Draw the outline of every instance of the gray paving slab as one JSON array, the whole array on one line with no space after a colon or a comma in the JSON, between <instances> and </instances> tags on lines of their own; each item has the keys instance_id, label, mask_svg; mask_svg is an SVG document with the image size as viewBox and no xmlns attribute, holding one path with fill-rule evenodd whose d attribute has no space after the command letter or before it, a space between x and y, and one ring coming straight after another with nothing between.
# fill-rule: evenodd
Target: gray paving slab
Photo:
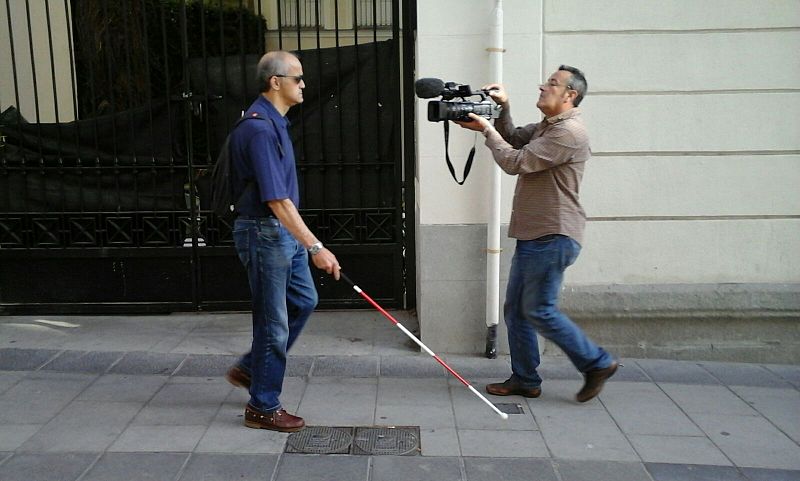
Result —
<instances>
[{"instance_id":1,"label":"gray paving slab","mask_svg":"<svg viewBox=\"0 0 800 481\"><path fill-rule=\"evenodd\" d=\"M141 408L139 403L117 403L86 401L75 401L53 418L25 443L20 446L19 451L48 452L102 452L114 441Z\"/></svg>"},{"instance_id":2,"label":"gray paving slab","mask_svg":"<svg viewBox=\"0 0 800 481\"><path fill-rule=\"evenodd\" d=\"M31 374L19 382L0 396L0 424L45 424L71 401L88 385L97 377L93 375L36 372Z\"/></svg>"},{"instance_id":3,"label":"gray paving slab","mask_svg":"<svg viewBox=\"0 0 800 481\"><path fill-rule=\"evenodd\" d=\"M649 359L636 359L636 364L655 382L661 382L687 384L721 384L718 380L696 362Z\"/></svg>"},{"instance_id":4,"label":"gray paving slab","mask_svg":"<svg viewBox=\"0 0 800 481\"><path fill-rule=\"evenodd\" d=\"M400 378L380 378L378 382L378 396L377 401L379 406L383 404L406 405L418 406L423 405L439 405L450 404L450 387L445 378L422 378L418 379Z\"/></svg>"},{"instance_id":5,"label":"gray paving slab","mask_svg":"<svg viewBox=\"0 0 800 481\"><path fill-rule=\"evenodd\" d=\"M219 377L224 376L228 369L238 361L239 356L231 355L202 355L190 354L180 366L175 375L182 376L195 376L200 377L209 376L214 376Z\"/></svg>"},{"instance_id":6,"label":"gray paving slab","mask_svg":"<svg viewBox=\"0 0 800 481\"><path fill-rule=\"evenodd\" d=\"M38 424L0 424L0 452L6 452L15 450L24 443L40 429L44 425Z\"/></svg>"},{"instance_id":7,"label":"gray paving slab","mask_svg":"<svg viewBox=\"0 0 800 481\"><path fill-rule=\"evenodd\" d=\"M540 459L532 458L528 459L514 458L501 459L489 458L464 458L466 481L554 481L558 480L549 459Z\"/></svg>"},{"instance_id":8,"label":"gray paving slab","mask_svg":"<svg viewBox=\"0 0 800 481\"><path fill-rule=\"evenodd\" d=\"M135 425L206 425L210 424L228 394L233 388L228 385L220 386L215 380L204 384L167 383L143 408L131 422Z\"/></svg>"},{"instance_id":9,"label":"gray paving slab","mask_svg":"<svg viewBox=\"0 0 800 481\"><path fill-rule=\"evenodd\" d=\"M557 409L551 409L543 412L533 411L548 449L554 458L615 461L640 461L640 459L624 435L609 414L603 410Z\"/></svg>"},{"instance_id":10,"label":"gray paving slab","mask_svg":"<svg viewBox=\"0 0 800 481\"><path fill-rule=\"evenodd\" d=\"M758 467L800 470L800 447L772 424L762 417L707 414L692 414L691 416L710 438L738 467Z\"/></svg>"},{"instance_id":11,"label":"gray paving slab","mask_svg":"<svg viewBox=\"0 0 800 481\"><path fill-rule=\"evenodd\" d=\"M441 357L451 368L457 372L464 378L468 380L476 378L499 378L506 379L510 376L511 372L510 362L506 356L495 359L488 359L479 356L451 355L442 355Z\"/></svg>"},{"instance_id":12,"label":"gray paving slab","mask_svg":"<svg viewBox=\"0 0 800 481\"><path fill-rule=\"evenodd\" d=\"M458 429L458 434L461 451L461 455L465 457L491 457L495 458L510 457L534 457L545 458L549 456L549 452L540 431L507 431Z\"/></svg>"},{"instance_id":13,"label":"gray paving slab","mask_svg":"<svg viewBox=\"0 0 800 481\"><path fill-rule=\"evenodd\" d=\"M0 371L0 396L16 384L28 374L23 371Z\"/></svg>"},{"instance_id":14,"label":"gray paving slab","mask_svg":"<svg viewBox=\"0 0 800 481\"><path fill-rule=\"evenodd\" d=\"M619 359L620 366L609 382L652 382L649 376L633 359L629 362L625 359Z\"/></svg>"},{"instance_id":15,"label":"gray paving slab","mask_svg":"<svg viewBox=\"0 0 800 481\"><path fill-rule=\"evenodd\" d=\"M313 378L307 386L298 410L297 414L306 419L307 424L316 425L341 426L373 425L376 404L377 390L377 379L341 378Z\"/></svg>"},{"instance_id":16,"label":"gray paving slab","mask_svg":"<svg viewBox=\"0 0 800 481\"><path fill-rule=\"evenodd\" d=\"M629 441L643 461L657 463L696 464L729 466L733 464L706 436L674 436L652 435L626 435Z\"/></svg>"},{"instance_id":17,"label":"gray paving slab","mask_svg":"<svg viewBox=\"0 0 800 481\"><path fill-rule=\"evenodd\" d=\"M460 462L458 458L411 456L377 456L372 458L372 468L370 481L462 481ZM351 480L357 481L357 478Z\"/></svg>"},{"instance_id":18,"label":"gray paving slab","mask_svg":"<svg viewBox=\"0 0 800 481\"><path fill-rule=\"evenodd\" d=\"M321 356L316 358L311 372L311 376L320 377L347 377L351 378L366 377L377 377L378 372L379 360L378 356Z\"/></svg>"},{"instance_id":19,"label":"gray paving slab","mask_svg":"<svg viewBox=\"0 0 800 481\"><path fill-rule=\"evenodd\" d=\"M413 426L417 426L429 428L455 428L455 419L453 410L449 403L441 405L399 405L387 403L379 403L375 409L375 423L379 425Z\"/></svg>"},{"instance_id":20,"label":"gray paving slab","mask_svg":"<svg viewBox=\"0 0 800 481\"><path fill-rule=\"evenodd\" d=\"M713 466L674 464L645 463L645 467L652 477L654 481L747 481L740 471L733 467L721 466Z\"/></svg>"},{"instance_id":21,"label":"gray paving slab","mask_svg":"<svg viewBox=\"0 0 800 481\"><path fill-rule=\"evenodd\" d=\"M365 456L283 454L279 461L274 481L295 481L299 480L310 481L364 481L368 480L369 458Z\"/></svg>"},{"instance_id":22,"label":"gray paving slab","mask_svg":"<svg viewBox=\"0 0 800 481\"><path fill-rule=\"evenodd\" d=\"M208 427L204 425L190 426L128 426L112 445L108 447L108 451L115 452L192 452Z\"/></svg>"},{"instance_id":23,"label":"gray paving slab","mask_svg":"<svg viewBox=\"0 0 800 481\"><path fill-rule=\"evenodd\" d=\"M43 366L41 369L47 371L102 373L106 372L113 364L123 357L124 353L120 352L90 351L65 351Z\"/></svg>"},{"instance_id":24,"label":"gray paving slab","mask_svg":"<svg viewBox=\"0 0 800 481\"><path fill-rule=\"evenodd\" d=\"M175 479L186 461L189 453L105 453L80 481L100 481L167 480Z\"/></svg>"},{"instance_id":25,"label":"gray paving slab","mask_svg":"<svg viewBox=\"0 0 800 481\"><path fill-rule=\"evenodd\" d=\"M380 373L380 377L423 378L443 378L448 375L444 368L430 356L426 354L418 355L394 356L381 356Z\"/></svg>"},{"instance_id":26,"label":"gray paving slab","mask_svg":"<svg viewBox=\"0 0 800 481\"><path fill-rule=\"evenodd\" d=\"M628 463L607 461L554 460L553 464L560 476L561 481L651 481L650 477L641 463Z\"/></svg>"},{"instance_id":27,"label":"gray paving slab","mask_svg":"<svg viewBox=\"0 0 800 481\"><path fill-rule=\"evenodd\" d=\"M724 384L734 386L752 386L765 387L788 388L792 387L790 383L780 377L764 367L756 364L712 362L703 361L698 364L708 371Z\"/></svg>"},{"instance_id":28,"label":"gray paving slab","mask_svg":"<svg viewBox=\"0 0 800 481\"><path fill-rule=\"evenodd\" d=\"M117 374L137 374L168 375L174 373L183 360L186 358L186 354L175 354L152 352L138 352L129 352L116 364L111 368L110 372Z\"/></svg>"},{"instance_id":29,"label":"gray paving slab","mask_svg":"<svg viewBox=\"0 0 800 481\"><path fill-rule=\"evenodd\" d=\"M4 481L31 481L36 480L59 481L75 481L98 457L98 453L17 453L0 465L0 478Z\"/></svg>"},{"instance_id":30,"label":"gray paving slab","mask_svg":"<svg viewBox=\"0 0 800 481\"><path fill-rule=\"evenodd\" d=\"M117 402L147 402L170 378L166 376L150 375L136 375L106 374L100 377L80 394L77 399L82 400Z\"/></svg>"},{"instance_id":31,"label":"gray paving slab","mask_svg":"<svg viewBox=\"0 0 800 481\"><path fill-rule=\"evenodd\" d=\"M420 435L421 455L438 457L447 456L460 456L460 447L457 432L455 428L428 428L420 427Z\"/></svg>"},{"instance_id":32,"label":"gray paving slab","mask_svg":"<svg viewBox=\"0 0 800 481\"><path fill-rule=\"evenodd\" d=\"M582 375L566 357L543 357L537 371L544 381L557 380L583 380ZM510 363L506 374L506 378L510 376Z\"/></svg>"},{"instance_id":33,"label":"gray paving slab","mask_svg":"<svg viewBox=\"0 0 800 481\"><path fill-rule=\"evenodd\" d=\"M315 358L314 356L289 356L287 360L286 375L288 377L302 377L307 376L310 374Z\"/></svg>"},{"instance_id":34,"label":"gray paving slab","mask_svg":"<svg viewBox=\"0 0 800 481\"><path fill-rule=\"evenodd\" d=\"M59 353L59 350L41 349L30 349L4 348L0 350L0 370L11 371L29 371L38 369Z\"/></svg>"},{"instance_id":35,"label":"gray paving slab","mask_svg":"<svg viewBox=\"0 0 800 481\"><path fill-rule=\"evenodd\" d=\"M800 443L800 392L789 389L776 389L734 386L731 389L738 394L741 398L788 436L792 438L795 442Z\"/></svg>"},{"instance_id":36,"label":"gray paving slab","mask_svg":"<svg viewBox=\"0 0 800 481\"><path fill-rule=\"evenodd\" d=\"M763 366L791 384L796 388L800 389L800 365L782 365L768 364Z\"/></svg>"},{"instance_id":37,"label":"gray paving slab","mask_svg":"<svg viewBox=\"0 0 800 481\"><path fill-rule=\"evenodd\" d=\"M600 396L601 401L624 433L681 436L694 436L703 434L697 427L659 387L650 383L640 383L619 382L608 383Z\"/></svg>"},{"instance_id":38,"label":"gray paving slab","mask_svg":"<svg viewBox=\"0 0 800 481\"><path fill-rule=\"evenodd\" d=\"M659 387L686 413L708 413L742 415L755 415L759 414L749 404L726 386L718 385L687 385L663 383Z\"/></svg>"},{"instance_id":39,"label":"gray paving slab","mask_svg":"<svg viewBox=\"0 0 800 481\"><path fill-rule=\"evenodd\" d=\"M771 469L749 468L742 468L741 471L750 481L800 481L800 471L794 470L781 470Z\"/></svg>"},{"instance_id":40,"label":"gray paving slab","mask_svg":"<svg viewBox=\"0 0 800 481\"><path fill-rule=\"evenodd\" d=\"M261 429L253 429L245 427L243 423L243 417L240 413L239 416L221 418L213 422L203 434L194 452L209 453L254 454L278 454L284 451L289 434Z\"/></svg>"},{"instance_id":41,"label":"gray paving slab","mask_svg":"<svg viewBox=\"0 0 800 481\"><path fill-rule=\"evenodd\" d=\"M504 420L482 401L470 391L460 386L451 386L451 392L452 404L456 419L456 428L461 429L511 431L519 430L524 431L538 430L538 426L529 410L522 415L509 416L508 420ZM514 402L525 404L525 398L518 396L501 397L486 395L487 399L493 402Z\"/></svg>"},{"instance_id":42,"label":"gray paving slab","mask_svg":"<svg viewBox=\"0 0 800 481\"><path fill-rule=\"evenodd\" d=\"M201 453L192 455L181 476L178 481L271 481L279 455L238 455Z\"/></svg>"}]
</instances>

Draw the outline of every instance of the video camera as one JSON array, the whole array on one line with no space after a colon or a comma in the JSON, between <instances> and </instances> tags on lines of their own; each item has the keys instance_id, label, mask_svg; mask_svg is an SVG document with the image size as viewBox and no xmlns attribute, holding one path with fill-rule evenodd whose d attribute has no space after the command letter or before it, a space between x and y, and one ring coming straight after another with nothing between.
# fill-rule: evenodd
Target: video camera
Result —
<instances>
[{"instance_id":1,"label":"video camera","mask_svg":"<svg viewBox=\"0 0 800 481\"><path fill-rule=\"evenodd\" d=\"M453 120L462 121L470 121L468 114L472 113L488 119L499 118L501 107L488 98L489 90L480 90L472 91L469 85L458 84L454 82L444 82L440 79L434 78L423 78L415 81L415 92L417 96L424 99L442 96L442 100L428 102L428 120L434 122ZM480 102L467 101L467 97L480 96ZM462 101L452 101L458 97Z\"/></svg>"}]
</instances>

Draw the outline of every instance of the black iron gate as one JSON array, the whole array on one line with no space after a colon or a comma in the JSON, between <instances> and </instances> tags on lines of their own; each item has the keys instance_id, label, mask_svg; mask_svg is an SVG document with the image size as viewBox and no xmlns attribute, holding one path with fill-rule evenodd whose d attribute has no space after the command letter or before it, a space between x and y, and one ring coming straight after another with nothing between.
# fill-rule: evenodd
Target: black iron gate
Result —
<instances>
[{"instance_id":1,"label":"black iron gate","mask_svg":"<svg viewBox=\"0 0 800 481\"><path fill-rule=\"evenodd\" d=\"M242 0L4 0L10 57L13 82L0 98L4 109L0 123L0 313L87 312L134 312L247 309L249 296L246 277L233 252L229 223L208 211L210 167L230 126L256 96L255 65L264 51L278 48L297 51L303 63L307 86L304 103L290 112L301 184L301 214L317 236L337 254L345 270L383 304L393 307L413 307L413 207L412 189L405 189L404 178L412 178L413 159L404 160L402 143L411 142L408 110L400 101L409 91L413 60L410 47L403 49L403 33L413 21L412 12L398 0L276 0L267 3ZM354 307L362 305L350 289L316 271L322 307Z\"/></svg>"}]
</instances>

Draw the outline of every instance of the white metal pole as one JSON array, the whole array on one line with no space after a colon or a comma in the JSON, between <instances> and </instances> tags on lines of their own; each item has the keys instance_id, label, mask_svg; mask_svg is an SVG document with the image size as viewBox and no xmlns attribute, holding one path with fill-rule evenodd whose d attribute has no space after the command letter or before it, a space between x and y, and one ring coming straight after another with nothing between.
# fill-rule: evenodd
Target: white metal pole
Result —
<instances>
[{"instance_id":1,"label":"white metal pole","mask_svg":"<svg viewBox=\"0 0 800 481\"><path fill-rule=\"evenodd\" d=\"M492 163L489 219L487 226L487 249L486 320L487 330L486 357L492 358L496 357L496 331L499 320L499 289L501 247L500 242L501 182L501 170L496 164ZM504 52L503 43L503 11L502 0L495 0L495 6L493 10L490 45L487 49L490 59L490 83L502 83L503 62L502 57Z\"/></svg>"}]
</instances>

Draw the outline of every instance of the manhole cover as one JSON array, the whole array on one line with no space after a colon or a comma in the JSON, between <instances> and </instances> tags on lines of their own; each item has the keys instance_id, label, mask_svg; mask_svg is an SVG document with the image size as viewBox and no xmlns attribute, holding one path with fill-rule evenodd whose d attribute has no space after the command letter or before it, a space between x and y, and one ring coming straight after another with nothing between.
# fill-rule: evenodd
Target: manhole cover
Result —
<instances>
[{"instance_id":1,"label":"manhole cover","mask_svg":"<svg viewBox=\"0 0 800 481\"><path fill-rule=\"evenodd\" d=\"M414 455L419 454L420 450L419 443L419 427L357 427L353 442L353 454L378 455Z\"/></svg>"},{"instance_id":2,"label":"manhole cover","mask_svg":"<svg viewBox=\"0 0 800 481\"><path fill-rule=\"evenodd\" d=\"M340 427L311 426L292 434L288 437L285 452L292 453L317 454L345 454L349 453L352 440L352 428Z\"/></svg>"},{"instance_id":3,"label":"manhole cover","mask_svg":"<svg viewBox=\"0 0 800 481\"><path fill-rule=\"evenodd\" d=\"M507 414L523 414L524 411L521 405L516 403L495 403L495 406L501 411Z\"/></svg>"}]
</instances>

